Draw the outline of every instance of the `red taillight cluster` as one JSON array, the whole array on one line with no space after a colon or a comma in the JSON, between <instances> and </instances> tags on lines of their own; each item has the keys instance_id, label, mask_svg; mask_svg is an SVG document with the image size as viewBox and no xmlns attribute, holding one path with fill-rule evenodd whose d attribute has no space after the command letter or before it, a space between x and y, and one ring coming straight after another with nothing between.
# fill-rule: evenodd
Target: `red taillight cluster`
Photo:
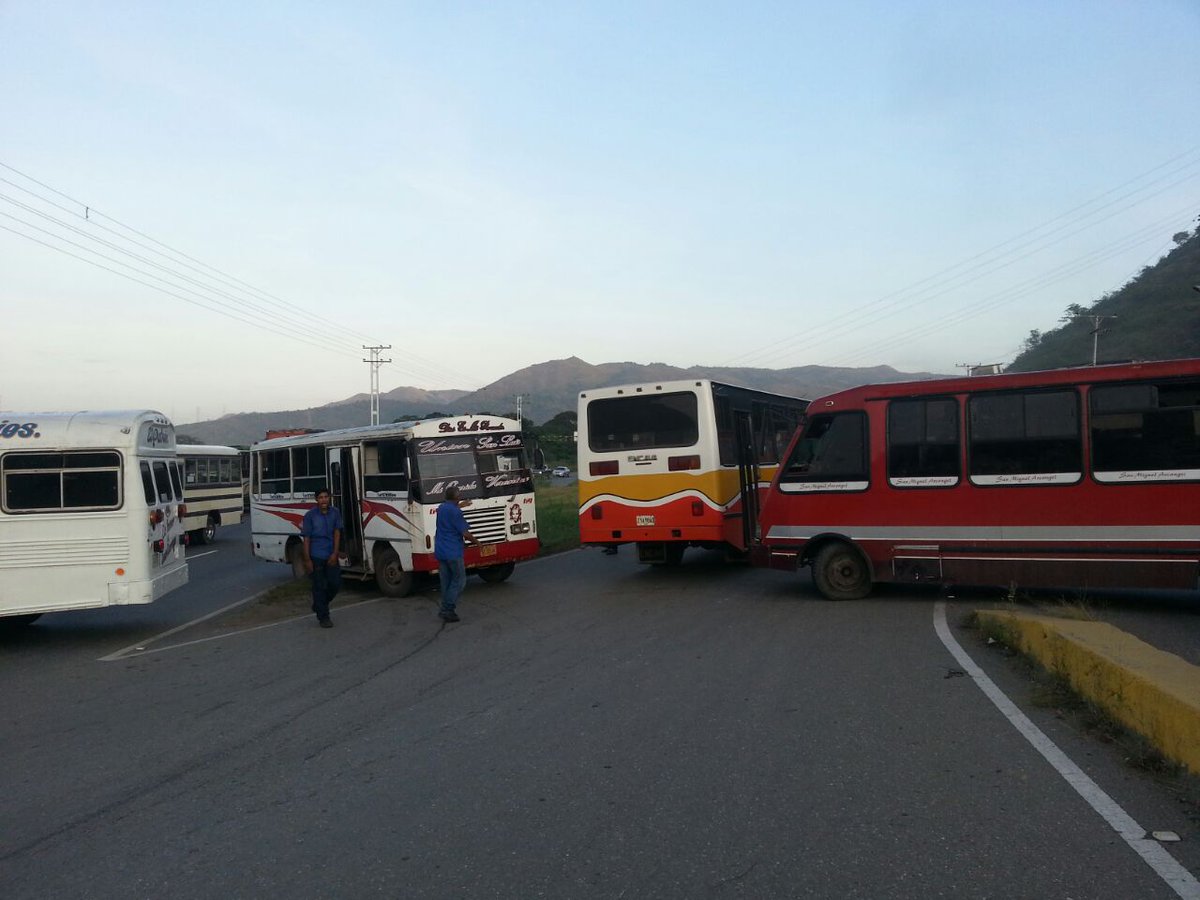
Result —
<instances>
[{"instance_id":1,"label":"red taillight cluster","mask_svg":"<svg viewBox=\"0 0 1200 900\"><path fill-rule=\"evenodd\" d=\"M606 461L596 461L589 463L589 472L591 476L612 475L618 474L619 468L619 464L617 460L610 460Z\"/></svg>"},{"instance_id":2,"label":"red taillight cluster","mask_svg":"<svg viewBox=\"0 0 1200 900\"><path fill-rule=\"evenodd\" d=\"M691 506L693 517L701 517L704 513L704 505L702 501L698 500L693 500Z\"/></svg>"},{"instance_id":3,"label":"red taillight cluster","mask_svg":"<svg viewBox=\"0 0 1200 900\"><path fill-rule=\"evenodd\" d=\"M154 552L159 553L164 552L165 548L165 544L164 540L160 539L153 542L153 546Z\"/></svg>"},{"instance_id":4,"label":"red taillight cluster","mask_svg":"<svg viewBox=\"0 0 1200 900\"><path fill-rule=\"evenodd\" d=\"M668 467L670 471L698 470L700 467L700 457L697 455L689 455L687 456L674 456L668 458Z\"/></svg>"},{"instance_id":5,"label":"red taillight cluster","mask_svg":"<svg viewBox=\"0 0 1200 900\"><path fill-rule=\"evenodd\" d=\"M602 504L598 503L591 507L591 516L593 520L599 520L603 518L603 513Z\"/></svg>"},{"instance_id":6,"label":"red taillight cluster","mask_svg":"<svg viewBox=\"0 0 1200 900\"><path fill-rule=\"evenodd\" d=\"M163 522L165 517L163 511L160 509L155 509L150 511L149 516L149 521L151 526L157 525Z\"/></svg>"},{"instance_id":7,"label":"red taillight cluster","mask_svg":"<svg viewBox=\"0 0 1200 900\"><path fill-rule=\"evenodd\" d=\"M181 520L186 517L187 509L186 504L180 504L178 508L178 515Z\"/></svg>"}]
</instances>

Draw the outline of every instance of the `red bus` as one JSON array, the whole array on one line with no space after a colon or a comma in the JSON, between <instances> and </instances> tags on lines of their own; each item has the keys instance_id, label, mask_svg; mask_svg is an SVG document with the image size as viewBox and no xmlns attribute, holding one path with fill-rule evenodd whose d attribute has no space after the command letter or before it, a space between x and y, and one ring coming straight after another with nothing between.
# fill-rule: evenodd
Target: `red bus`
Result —
<instances>
[{"instance_id":1,"label":"red bus","mask_svg":"<svg viewBox=\"0 0 1200 900\"><path fill-rule=\"evenodd\" d=\"M830 600L865 597L875 582L1090 588L1197 588L1200 571L1200 358L864 386L813 401L762 504L755 561L788 571L809 564L819 591Z\"/></svg>"}]
</instances>

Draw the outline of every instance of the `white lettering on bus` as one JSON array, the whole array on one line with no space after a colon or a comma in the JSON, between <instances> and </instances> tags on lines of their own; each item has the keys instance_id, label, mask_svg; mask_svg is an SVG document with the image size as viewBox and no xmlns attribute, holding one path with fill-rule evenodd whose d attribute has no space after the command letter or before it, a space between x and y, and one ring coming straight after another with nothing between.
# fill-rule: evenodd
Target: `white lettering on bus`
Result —
<instances>
[{"instance_id":1,"label":"white lettering on bus","mask_svg":"<svg viewBox=\"0 0 1200 900\"><path fill-rule=\"evenodd\" d=\"M472 448L470 443L457 443L435 440L426 440L418 442L418 453L442 453L460 451L470 451Z\"/></svg>"},{"instance_id":2,"label":"white lettering on bus","mask_svg":"<svg viewBox=\"0 0 1200 900\"><path fill-rule=\"evenodd\" d=\"M478 448L486 450L507 447L520 446L520 437L512 433L498 436L485 436L478 439Z\"/></svg>"},{"instance_id":3,"label":"white lettering on bus","mask_svg":"<svg viewBox=\"0 0 1200 900\"><path fill-rule=\"evenodd\" d=\"M486 487L491 488L521 485L529 482L529 478L518 476L514 477L503 474L490 474L485 477L485 481Z\"/></svg>"}]
</instances>

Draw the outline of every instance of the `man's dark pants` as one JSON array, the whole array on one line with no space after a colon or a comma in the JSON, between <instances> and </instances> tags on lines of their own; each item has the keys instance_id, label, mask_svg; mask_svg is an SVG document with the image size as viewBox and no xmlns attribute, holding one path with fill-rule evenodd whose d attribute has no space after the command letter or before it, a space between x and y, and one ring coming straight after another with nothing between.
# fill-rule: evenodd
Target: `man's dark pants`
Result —
<instances>
[{"instance_id":1,"label":"man's dark pants","mask_svg":"<svg viewBox=\"0 0 1200 900\"><path fill-rule=\"evenodd\" d=\"M312 586L312 609L319 621L328 620L330 616L329 609L330 604L340 590L341 582L341 572L339 566L326 560L313 560L313 569L310 575Z\"/></svg>"}]
</instances>

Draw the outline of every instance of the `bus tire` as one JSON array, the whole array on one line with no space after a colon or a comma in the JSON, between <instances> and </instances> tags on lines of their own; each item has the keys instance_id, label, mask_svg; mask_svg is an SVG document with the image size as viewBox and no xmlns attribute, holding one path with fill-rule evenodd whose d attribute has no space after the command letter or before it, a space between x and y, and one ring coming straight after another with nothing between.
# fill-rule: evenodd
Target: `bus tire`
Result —
<instances>
[{"instance_id":1,"label":"bus tire","mask_svg":"<svg viewBox=\"0 0 1200 900\"><path fill-rule=\"evenodd\" d=\"M200 532L200 543L205 544L212 544L215 540L218 526L218 522L216 516L210 515L205 526Z\"/></svg>"},{"instance_id":2,"label":"bus tire","mask_svg":"<svg viewBox=\"0 0 1200 900\"><path fill-rule=\"evenodd\" d=\"M813 577L819 591L826 599L838 601L862 599L870 593L872 583L868 564L860 552L851 544L840 541L833 541L821 547L813 563Z\"/></svg>"},{"instance_id":3,"label":"bus tire","mask_svg":"<svg viewBox=\"0 0 1200 900\"><path fill-rule=\"evenodd\" d=\"M404 570L399 557L395 550L390 547L385 547L375 552L375 579L380 592L386 596L398 598L407 596L411 593L414 582L413 573Z\"/></svg>"},{"instance_id":4,"label":"bus tire","mask_svg":"<svg viewBox=\"0 0 1200 900\"><path fill-rule=\"evenodd\" d=\"M291 565L293 577L297 579L306 577L308 574L304 559L304 551L302 542L296 540L286 549L286 554L288 561Z\"/></svg>"},{"instance_id":5,"label":"bus tire","mask_svg":"<svg viewBox=\"0 0 1200 900\"><path fill-rule=\"evenodd\" d=\"M491 583L499 583L504 581L511 576L515 568L515 563L509 562L478 569L477 573L484 582Z\"/></svg>"}]
</instances>

